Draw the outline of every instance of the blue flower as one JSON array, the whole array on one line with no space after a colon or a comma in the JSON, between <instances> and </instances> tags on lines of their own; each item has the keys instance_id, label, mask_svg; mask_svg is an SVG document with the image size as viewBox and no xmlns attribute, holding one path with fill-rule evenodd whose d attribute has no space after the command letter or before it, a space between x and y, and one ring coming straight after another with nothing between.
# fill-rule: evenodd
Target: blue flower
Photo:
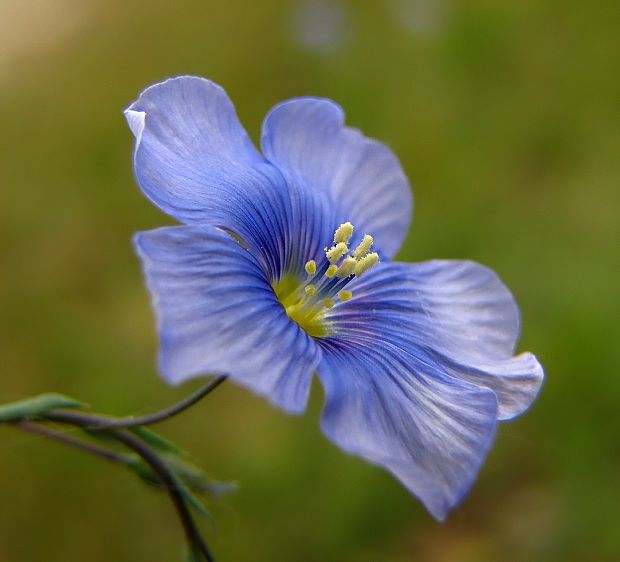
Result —
<instances>
[{"instance_id":1,"label":"blue flower","mask_svg":"<svg viewBox=\"0 0 620 562\"><path fill-rule=\"evenodd\" d=\"M205 79L183 76L148 87L125 113L136 140L134 164L138 184L149 199L182 224L137 234L135 240L157 316L160 339L159 368L171 384L209 373L223 373L290 413L300 413L305 409L314 372L325 387L326 403L321 420L322 431L341 448L388 469L441 521L469 490L492 443L497 423L520 415L534 401L543 380L543 369L532 354L513 355L520 328L518 305L494 272L471 261L437 260L413 265L389 261L399 248L409 227L412 205L410 189L399 162L387 147L344 125L342 108L327 99L301 98L280 103L269 112L262 127L262 154L255 148L236 117L234 107L221 87Z\"/></svg>"}]
</instances>

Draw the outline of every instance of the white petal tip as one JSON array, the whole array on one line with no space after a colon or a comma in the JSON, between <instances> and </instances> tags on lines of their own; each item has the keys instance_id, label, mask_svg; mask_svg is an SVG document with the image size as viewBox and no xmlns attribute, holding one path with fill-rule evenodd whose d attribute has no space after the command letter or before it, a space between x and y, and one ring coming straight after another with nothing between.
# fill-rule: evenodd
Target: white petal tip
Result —
<instances>
[{"instance_id":1,"label":"white petal tip","mask_svg":"<svg viewBox=\"0 0 620 562\"><path fill-rule=\"evenodd\" d=\"M136 139L136 143L139 144L141 140L142 133L144 129L145 123L146 113L143 111L137 111L129 109L125 109L124 114L130 129Z\"/></svg>"}]
</instances>

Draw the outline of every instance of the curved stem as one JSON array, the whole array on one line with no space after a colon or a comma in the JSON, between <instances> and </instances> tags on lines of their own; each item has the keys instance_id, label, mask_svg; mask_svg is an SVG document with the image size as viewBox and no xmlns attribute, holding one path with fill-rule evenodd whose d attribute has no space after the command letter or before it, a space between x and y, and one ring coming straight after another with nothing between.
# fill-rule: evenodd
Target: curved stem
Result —
<instances>
[{"instance_id":1,"label":"curved stem","mask_svg":"<svg viewBox=\"0 0 620 562\"><path fill-rule=\"evenodd\" d=\"M175 476L166 464L153 450L127 430L119 428L105 428L106 432L140 456L151 468L158 477L168 492L183 526L184 532L187 540L194 549L202 554L207 562L214 562L214 558L210 552L195 523L182 495L175 484ZM101 425L107 419L101 416L59 410L50 412L44 415L43 419L90 429Z\"/></svg>"},{"instance_id":2,"label":"curved stem","mask_svg":"<svg viewBox=\"0 0 620 562\"><path fill-rule=\"evenodd\" d=\"M77 448L109 461L127 465L127 457L88 442L54 430L53 429L30 422L23 421L12 423L11 425L24 431L45 437L52 440Z\"/></svg>"},{"instance_id":3,"label":"curved stem","mask_svg":"<svg viewBox=\"0 0 620 562\"><path fill-rule=\"evenodd\" d=\"M103 419L91 427L91 429L102 429L125 428L143 425L148 425L166 420L188 408L199 401L204 397L214 390L223 382L227 379L227 375L220 375L212 380L206 385L182 401L168 408L155 413L137 417L133 416L112 420L108 419Z\"/></svg>"},{"instance_id":4,"label":"curved stem","mask_svg":"<svg viewBox=\"0 0 620 562\"><path fill-rule=\"evenodd\" d=\"M193 548L202 554L207 562L214 562L214 559L207 545L199 531L188 508L182 495L177 488L174 476L168 467L157 454L156 454L138 438L126 431L116 429L109 432L117 438L117 439L139 455L152 469L157 474L161 481L168 491L183 527L187 540Z\"/></svg>"}]
</instances>

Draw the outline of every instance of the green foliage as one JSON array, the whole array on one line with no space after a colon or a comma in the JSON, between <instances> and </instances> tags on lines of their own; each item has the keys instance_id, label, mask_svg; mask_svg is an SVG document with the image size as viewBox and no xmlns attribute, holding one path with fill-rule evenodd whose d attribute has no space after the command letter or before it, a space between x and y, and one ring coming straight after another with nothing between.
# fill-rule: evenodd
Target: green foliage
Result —
<instances>
[{"instance_id":1,"label":"green foliage","mask_svg":"<svg viewBox=\"0 0 620 562\"><path fill-rule=\"evenodd\" d=\"M214 482L210 481L201 469L176 455L165 454L163 458L167 466L171 469L175 482L176 487L194 509L204 516L209 516L208 510L198 495L209 497L216 497L235 490L236 486L232 483ZM143 459L135 455L127 455L127 465L137 476L150 485L161 488L161 482L149 465L145 463Z\"/></svg>"},{"instance_id":2,"label":"green foliage","mask_svg":"<svg viewBox=\"0 0 620 562\"><path fill-rule=\"evenodd\" d=\"M14 402L8 404L0 405L0 423L5 422L23 421L36 419L48 412L52 410L66 408L73 409L85 407L83 403L61 394L53 393L48 393Z\"/></svg>"},{"instance_id":3,"label":"green foliage","mask_svg":"<svg viewBox=\"0 0 620 562\"><path fill-rule=\"evenodd\" d=\"M148 428L144 426L136 426L130 428L130 431L135 434L152 447L157 450L166 453L177 454L181 454L182 452L179 448L168 439Z\"/></svg>"}]
</instances>

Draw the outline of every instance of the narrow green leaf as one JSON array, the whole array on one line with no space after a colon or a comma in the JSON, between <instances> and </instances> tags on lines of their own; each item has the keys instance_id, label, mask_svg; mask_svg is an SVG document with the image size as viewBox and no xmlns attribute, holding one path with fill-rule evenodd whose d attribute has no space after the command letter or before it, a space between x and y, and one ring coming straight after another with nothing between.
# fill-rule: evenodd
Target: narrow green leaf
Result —
<instances>
[{"instance_id":1,"label":"narrow green leaf","mask_svg":"<svg viewBox=\"0 0 620 562\"><path fill-rule=\"evenodd\" d=\"M169 453L178 454L182 452L179 448L166 438L144 426L136 426L128 428L128 429L152 447L157 450Z\"/></svg>"},{"instance_id":2,"label":"narrow green leaf","mask_svg":"<svg viewBox=\"0 0 620 562\"><path fill-rule=\"evenodd\" d=\"M208 479L201 468L177 456L167 456L165 458L166 463L185 484L195 491L200 492L204 492L207 488L209 482Z\"/></svg>"},{"instance_id":3,"label":"narrow green leaf","mask_svg":"<svg viewBox=\"0 0 620 562\"><path fill-rule=\"evenodd\" d=\"M197 511L202 515L206 517L210 517L210 514L204 504L190 489L177 474L173 472L172 475L174 480L174 484L176 488L183 496L190 505Z\"/></svg>"},{"instance_id":4,"label":"narrow green leaf","mask_svg":"<svg viewBox=\"0 0 620 562\"><path fill-rule=\"evenodd\" d=\"M142 458L136 455L134 457L128 460L127 466L141 479L150 485L160 487L161 485L160 481L157 475L153 472L151 468Z\"/></svg>"},{"instance_id":5,"label":"narrow green leaf","mask_svg":"<svg viewBox=\"0 0 620 562\"><path fill-rule=\"evenodd\" d=\"M205 516L210 515L202 501L191 491L190 487L186 484L181 476L176 472L173 464L169 462L169 459L165 459L171 470L171 474L174 481L175 488L182 494L186 501L200 513ZM140 457L136 457L128 461L127 466L141 479L150 485L154 485L158 488L162 488L159 478L152 470L150 466L146 463Z\"/></svg>"},{"instance_id":6,"label":"narrow green leaf","mask_svg":"<svg viewBox=\"0 0 620 562\"><path fill-rule=\"evenodd\" d=\"M47 393L41 395L7 404L0 406L0 423L5 422L12 422L30 420L43 417L45 413L55 409L66 408L73 408L71 409L83 408L85 404L63 395L55 393Z\"/></svg>"},{"instance_id":7,"label":"narrow green leaf","mask_svg":"<svg viewBox=\"0 0 620 562\"><path fill-rule=\"evenodd\" d=\"M180 458L174 456L172 457L166 457L166 463L183 481L192 491L212 498L216 498L222 495L236 490L238 486L233 482L221 482L210 480L199 467Z\"/></svg>"},{"instance_id":8,"label":"narrow green leaf","mask_svg":"<svg viewBox=\"0 0 620 562\"><path fill-rule=\"evenodd\" d=\"M213 498L217 498L223 495L237 491L238 487L239 487L237 482L215 481L208 481L205 492L207 495Z\"/></svg>"}]
</instances>

